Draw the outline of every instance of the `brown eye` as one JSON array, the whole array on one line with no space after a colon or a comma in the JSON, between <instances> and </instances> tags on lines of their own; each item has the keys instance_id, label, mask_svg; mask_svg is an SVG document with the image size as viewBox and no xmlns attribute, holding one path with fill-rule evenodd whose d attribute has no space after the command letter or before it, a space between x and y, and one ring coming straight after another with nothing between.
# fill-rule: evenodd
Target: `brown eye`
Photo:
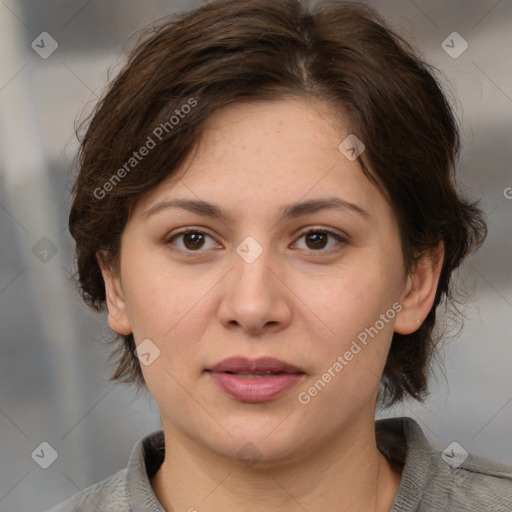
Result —
<instances>
[{"instance_id":1,"label":"brown eye","mask_svg":"<svg viewBox=\"0 0 512 512\"><path fill-rule=\"evenodd\" d=\"M197 232L191 232L184 234L183 239L184 244L186 248L192 250L200 248L204 245L204 234Z\"/></svg>"},{"instance_id":2,"label":"brown eye","mask_svg":"<svg viewBox=\"0 0 512 512\"><path fill-rule=\"evenodd\" d=\"M328 241L328 234L321 232L314 232L306 234L306 243L310 249L324 249Z\"/></svg>"},{"instance_id":3,"label":"brown eye","mask_svg":"<svg viewBox=\"0 0 512 512\"><path fill-rule=\"evenodd\" d=\"M191 252L199 252L200 249L209 248L213 248L215 245L213 238L209 235L200 231L194 230L186 230L188 231L183 231L172 236L166 241L166 244L173 245L182 251ZM211 239L211 247L207 247L207 240Z\"/></svg>"},{"instance_id":4,"label":"brown eye","mask_svg":"<svg viewBox=\"0 0 512 512\"><path fill-rule=\"evenodd\" d=\"M319 229L310 230L302 234L299 238L299 240L304 239L305 243L303 247L297 247L300 249L310 250L314 252L326 252L330 249L334 248L338 245L342 245L347 242L346 238L339 234L329 230Z\"/></svg>"}]
</instances>

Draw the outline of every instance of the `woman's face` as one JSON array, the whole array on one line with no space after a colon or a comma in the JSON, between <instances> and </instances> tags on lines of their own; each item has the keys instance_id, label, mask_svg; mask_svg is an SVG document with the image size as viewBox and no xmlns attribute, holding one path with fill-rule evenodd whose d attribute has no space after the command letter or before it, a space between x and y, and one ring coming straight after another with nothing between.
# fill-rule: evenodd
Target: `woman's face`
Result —
<instances>
[{"instance_id":1,"label":"woman's face","mask_svg":"<svg viewBox=\"0 0 512 512\"><path fill-rule=\"evenodd\" d=\"M110 323L118 333L134 333L145 381L160 409L164 428L227 457L251 457L266 461L289 460L314 451L364 423L372 429L377 390L407 284L397 222L392 209L374 185L364 175L357 161L350 161L338 147L350 133L349 125L339 127L329 113L329 105L289 99L271 103L237 104L211 116L202 145L187 165L139 200L122 236L119 280L109 294Z\"/></svg>"}]
</instances>

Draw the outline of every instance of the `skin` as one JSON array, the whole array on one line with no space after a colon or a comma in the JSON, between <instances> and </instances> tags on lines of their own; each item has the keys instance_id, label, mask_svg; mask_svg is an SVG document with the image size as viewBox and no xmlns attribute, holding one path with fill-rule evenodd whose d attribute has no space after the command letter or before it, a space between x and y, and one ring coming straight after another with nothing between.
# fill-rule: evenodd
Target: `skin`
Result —
<instances>
[{"instance_id":1,"label":"skin","mask_svg":"<svg viewBox=\"0 0 512 512\"><path fill-rule=\"evenodd\" d=\"M201 145L181 169L139 200L123 234L119 269L110 269L100 262L106 285L110 327L122 335L133 332L137 344L149 338L161 352L149 366L142 365L145 381L160 410L166 445L166 458L151 483L165 510L232 511L319 511L323 510L388 511L400 484L401 468L391 466L376 447L374 425L378 386L394 331L404 334L416 331L432 306L443 255L442 245L424 254L414 271L406 275L396 215L382 194L363 174L357 161L349 161L337 148L351 131L348 118L343 122L333 119L331 105L291 98L274 102L235 104L210 116ZM203 370L226 358L239 355L251 358L269 355L303 368L303 381L274 400L258 404L244 403L225 394ZM298 394L313 385L350 346L357 335L376 322L396 302L403 308L306 406L298 401ZM366 211L367 216L349 208L331 208L279 220L280 209L286 204L336 196ZM227 221L177 208L162 208L147 216L159 203L177 198L207 201L223 208L233 218ZM255 238L263 252L251 263L245 262L235 250L247 236ZM251 442L260 457L255 464L246 464L237 452ZM187 235L168 240L187 227L207 234L202 245ZM344 242L324 235L326 229L343 236ZM311 228L319 235L302 236Z\"/></svg>"}]
</instances>

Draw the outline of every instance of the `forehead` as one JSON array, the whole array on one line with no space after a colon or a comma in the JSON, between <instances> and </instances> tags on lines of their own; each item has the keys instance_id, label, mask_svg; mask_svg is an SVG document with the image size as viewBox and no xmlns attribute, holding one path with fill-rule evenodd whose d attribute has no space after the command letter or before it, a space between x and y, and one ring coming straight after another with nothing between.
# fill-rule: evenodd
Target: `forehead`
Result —
<instances>
[{"instance_id":1,"label":"forehead","mask_svg":"<svg viewBox=\"0 0 512 512\"><path fill-rule=\"evenodd\" d=\"M145 211L157 202L173 196L225 204L237 211L248 210L274 210L279 206L304 199L335 194L342 199L358 204L362 209L370 211L387 206L381 194L364 174L357 160L351 161L338 146L351 134L350 118L326 102L295 99L268 102L238 103L215 112L205 123L203 133L195 151L183 165L141 199L136 209L140 212Z\"/></svg>"}]
</instances>

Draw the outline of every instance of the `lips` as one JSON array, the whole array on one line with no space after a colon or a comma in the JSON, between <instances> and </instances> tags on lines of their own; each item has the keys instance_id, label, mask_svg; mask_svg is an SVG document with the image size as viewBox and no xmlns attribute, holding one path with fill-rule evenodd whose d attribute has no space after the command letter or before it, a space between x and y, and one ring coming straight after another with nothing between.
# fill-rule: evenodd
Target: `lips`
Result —
<instances>
[{"instance_id":1,"label":"lips","mask_svg":"<svg viewBox=\"0 0 512 512\"><path fill-rule=\"evenodd\" d=\"M304 378L305 372L296 366L271 357L264 357L252 360L242 357L233 357L224 360L205 370L216 384L230 397L243 402L254 403L261 403L276 399Z\"/></svg>"}]
</instances>

